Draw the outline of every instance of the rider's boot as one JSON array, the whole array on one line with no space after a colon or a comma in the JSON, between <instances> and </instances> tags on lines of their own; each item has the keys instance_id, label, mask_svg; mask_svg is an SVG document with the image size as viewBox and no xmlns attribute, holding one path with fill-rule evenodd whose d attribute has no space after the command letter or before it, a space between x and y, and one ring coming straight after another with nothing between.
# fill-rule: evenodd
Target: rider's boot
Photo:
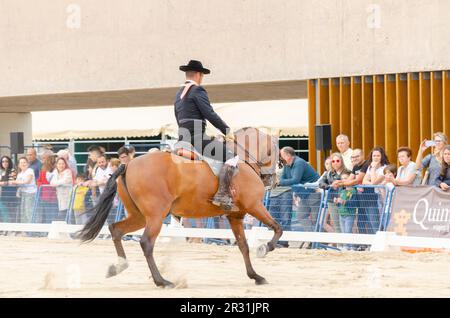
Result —
<instances>
[{"instance_id":1,"label":"rider's boot","mask_svg":"<svg viewBox=\"0 0 450 318\"><path fill-rule=\"evenodd\" d=\"M237 168L233 166L229 165L225 163L222 167L219 174L219 187L217 192L212 199L212 203L216 205L221 207L224 211L228 211L232 210L234 206L233 204L231 192L230 190L231 182Z\"/></svg>"}]
</instances>

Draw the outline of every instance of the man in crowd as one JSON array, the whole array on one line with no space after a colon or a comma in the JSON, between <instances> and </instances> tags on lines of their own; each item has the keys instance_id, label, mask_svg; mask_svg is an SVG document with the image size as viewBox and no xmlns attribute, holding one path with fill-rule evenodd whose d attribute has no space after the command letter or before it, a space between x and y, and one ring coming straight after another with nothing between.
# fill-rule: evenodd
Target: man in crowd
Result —
<instances>
[{"instance_id":1,"label":"man in crowd","mask_svg":"<svg viewBox=\"0 0 450 318\"><path fill-rule=\"evenodd\" d=\"M281 160L283 164L283 168L278 185L276 188L271 191L270 206L269 211L272 215L282 227L283 229L287 231L291 230L292 206L293 199L292 186L298 184L312 183L318 180L319 176L312 166L307 162L295 154L295 150L291 147L285 147L281 149L280 154ZM280 245L288 247L287 242L280 242Z\"/></svg>"},{"instance_id":2,"label":"man in crowd","mask_svg":"<svg viewBox=\"0 0 450 318\"><path fill-rule=\"evenodd\" d=\"M90 182L90 186L96 186L99 188L100 194L103 192L107 182L110 177L112 173L112 172L108 166L108 162L105 156L106 155L101 154L97 159L97 168L95 172L95 174L91 183Z\"/></svg>"},{"instance_id":3,"label":"man in crowd","mask_svg":"<svg viewBox=\"0 0 450 318\"><path fill-rule=\"evenodd\" d=\"M37 159L37 153L35 148L28 148L26 153L26 157L29 163L29 168L31 168L34 172L35 176L35 180L37 180L39 178L40 170L42 166L42 165L41 161Z\"/></svg>"},{"instance_id":4,"label":"man in crowd","mask_svg":"<svg viewBox=\"0 0 450 318\"><path fill-rule=\"evenodd\" d=\"M123 146L118 150L119 161L120 159L121 164L127 164L133 159L132 154L130 151L129 147Z\"/></svg>"},{"instance_id":5,"label":"man in crowd","mask_svg":"<svg viewBox=\"0 0 450 318\"><path fill-rule=\"evenodd\" d=\"M343 134L341 134L336 137L336 145L343 158L345 167L348 171L352 171L353 166L352 163L351 158L353 150L350 147L350 142L348 136Z\"/></svg>"}]
</instances>

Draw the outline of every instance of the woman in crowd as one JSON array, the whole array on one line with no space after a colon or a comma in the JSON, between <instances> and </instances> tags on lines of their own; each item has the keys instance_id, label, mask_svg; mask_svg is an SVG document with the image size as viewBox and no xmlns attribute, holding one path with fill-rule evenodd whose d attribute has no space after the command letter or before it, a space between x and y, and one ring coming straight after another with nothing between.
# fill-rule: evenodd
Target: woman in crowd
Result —
<instances>
[{"instance_id":1,"label":"woman in crowd","mask_svg":"<svg viewBox=\"0 0 450 318\"><path fill-rule=\"evenodd\" d=\"M394 178L390 175L386 177L385 181L388 183L392 183L394 186L415 185L419 185L421 181L420 173L417 169L415 163L411 161L412 153L411 149L407 147L400 147L397 151L398 158L400 165L397 171L397 176Z\"/></svg>"},{"instance_id":2,"label":"woman in crowd","mask_svg":"<svg viewBox=\"0 0 450 318\"><path fill-rule=\"evenodd\" d=\"M37 185L40 190L40 203L38 207L37 215L40 222L45 223L51 223L51 221L56 220L57 215L58 211L56 191L54 187L50 186L50 181L54 175L54 171L56 166L55 156L53 152L49 150L45 150L42 157L42 162L43 162L37 182Z\"/></svg>"},{"instance_id":3,"label":"woman in crowd","mask_svg":"<svg viewBox=\"0 0 450 318\"><path fill-rule=\"evenodd\" d=\"M15 222L17 214L17 207L18 203L16 195L17 187L8 185L8 184L16 179L17 173L13 166L13 163L10 157L6 156L1 156L0 174L1 200L3 204L3 216L4 222Z\"/></svg>"},{"instance_id":4,"label":"woman in crowd","mask_svg":"<svg viewBox=\"0 0 450 318\"><path fill-rule=\"evenodd\" d=\"M359 201L358 218L361 217L367 221L367 228L363 227L359 229L360 233L367 234L375 234L379 227L380 223L380 212L381 208L380 204L379 189L369 188L364 188L364 191L359 196ZM368 159L368 168L363 180L363 185L379 185L383 183L384 179L384 168L389 165L389 161L385 152L384 148L376 146L378 147L373 148Z\"/></svg>"},{"instance_id":5,"label":"woman in crowd","mask_svg":"<svg viewBox=\"0 0 450 318\"><path fill-rule=\"evenodd\" d=\"M429 146L426 139L421 144L419 148L418 155L416 159L416 167L420 172L427 167L427 175L429 176L424 179L426 185L433 185L438 177L441 171L442 153L445 146L448 145L448 139L446 135L441 132L438 132L433 135L433 140L434 148L432 148L432 152L423 158L423 153Z\"/></svg>"},{"instance_id":6,"label":"woman in crowd","mask_svg":"<svg viewBox=\"0 0 450 318\"><path fill-rule=\"evenodd\" d=\"M439 176L438 177L435 182L435 185L439 187L443 190L445 191L449 191L450 185L450 167L449 169L450 163L450 146L446 145L443 150L442 161L442 169Z\"/></svg>"},{"instance_id":7,"label":"woman in crowd","mask_svg":"<svg viewBox=\"0 0 450 318\"><path fill-rule=\"evenodd\" d=\"M328 197L328 208L332 223L333 223L334 232L339 233L341 232L339 219L339 215L335 204L334 199L337 195L337 188L331 188L332 183L337 180L341 180L341 174L350 172L346 170L342 155L336 152L330 156L331 160L331 171L325 175L325 177L321 179L319 183L319 187L323 189L330 189Z\"/></svg>"},{"instance_id":8,"label":"woman in crowd","mask_svg":"<svg viewBox=\"0 0 450 318\"><path fill-rule=\"evenodd\" d=\"M19 172L17 176L16 180L10 182L10 184L18 186L17 192L17 196L20 197L20 223L32 223L32 213L35 194L37 190L35 176L33 169L29 168L29 163L26 157L20 157L18 164Z\"/></svg>"},{"instance_id":9,"label":"woman in crowd","mask_svg":"<svg viewBox=\"0 0 450 318\"><path fill-rule=\"evenodd\" d=\"M65 220L69 206L73 183L72 172L67 162L64 158L58 158L56 162L56 169L55 173L50 182L50 184L56 188L59 212L58 213L57 219L61 221Z\"/></svg>"}]
</instances>

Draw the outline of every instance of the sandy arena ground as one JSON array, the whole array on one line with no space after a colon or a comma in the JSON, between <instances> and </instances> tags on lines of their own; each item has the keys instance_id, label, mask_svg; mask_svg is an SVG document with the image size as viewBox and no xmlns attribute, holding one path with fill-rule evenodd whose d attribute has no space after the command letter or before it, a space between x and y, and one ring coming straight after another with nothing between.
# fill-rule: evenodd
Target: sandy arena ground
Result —
<instances>
[{"instance_id":1,"label":"sandy arena ground","mask_svg":"<svg viewBox=\"0 0 450 318\"><path fill-rule=\"evenodd\" d=\"M116 260L113 244L110 240L97 240L91 244L80 245L75 241L40 238L2 237L0 239L0 251L2 258L0 265L0 297L281 297L450 297L450 254L420 253L412 254L404 252L375 253L365 252L343 252L296 249L278 249L259 260L252 250L251 257L256 272L268 279L269 285L257 286L246 276L242 257L237 247L211 245L195 243L157 243L156 248L156 261L164 277L178 285L175 289L158 289L149 277L150 273L138 242L124 241L124 246L131 266L118 276L106 279L105 274L109 265Z\"/></svg>"}]
</instances>

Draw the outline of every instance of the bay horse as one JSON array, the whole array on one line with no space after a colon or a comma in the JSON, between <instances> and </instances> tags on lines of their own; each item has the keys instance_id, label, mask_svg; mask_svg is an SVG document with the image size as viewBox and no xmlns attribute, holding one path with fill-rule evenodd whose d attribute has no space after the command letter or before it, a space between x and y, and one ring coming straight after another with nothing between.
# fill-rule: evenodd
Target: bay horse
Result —
<instances>
[{"instance_id":1,"label":"bay horse","mask_svg":"<svg viewBox=\"0 0 450 318\"><path fill-rule=\"evenodd\" d=\"M218 187L218 179L205 161L194 161L169 152L158 151L135 158L126 165L122 165L111 176L97 203L91 210L92 216L76 236L83 242L89 242L95 239L100 231L111 209L117 191L127 212L127 218L108 226L118 255L118 263L109 267L107 277L115 276L128 267L125 253L122 243L122 238L125 234L145 228L140 243L155 284L161 287L174 287L173 283L164 279L159 272L153 256L154 245L165 218L170 213L178 217L195 218L221 216L226 213L210 201ZM232 148L244 162L238 163L238 172L232 181L233 201L240 211L228 211L226 215L244 260L248 277L255 280L256 285L267 283L266 279L256 273L252 266L249 255L249 249L244 232L243 219L247 212L274 231L274 235L264 248L268 251L273 251L282 233L281 226L273 219L263 204L265 185L270 186L275 174L275 168L278 161L278 139L255 128L245 128L235 132L235 141Z\"/></svg>"}]
</instances>

